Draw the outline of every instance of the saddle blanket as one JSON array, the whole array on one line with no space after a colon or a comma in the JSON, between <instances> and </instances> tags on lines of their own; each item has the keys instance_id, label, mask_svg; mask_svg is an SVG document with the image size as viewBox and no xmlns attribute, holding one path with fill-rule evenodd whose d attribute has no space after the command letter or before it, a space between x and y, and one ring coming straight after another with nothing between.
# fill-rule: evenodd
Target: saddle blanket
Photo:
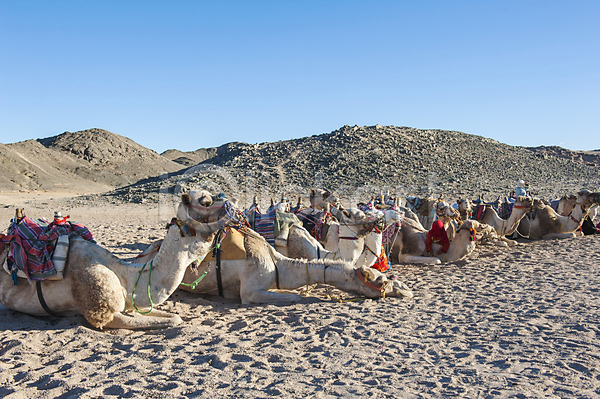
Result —
<instances>
[{"instance_id":1,"label":"saddle blanket","mask_svg":"<svg viewBox=\"0 0 600 399\"><path fill-rule=\"evenodd\" d=\"M258 233L265 238L270 245L274 245L275 242L274 227L277 211L275 207L271 207L267 212L263 214L256 208L253 212L253 216L250 222L253 229Z\"/></svg>"},{"instance_id":2,"label":"saddle blanket","mask_svg":"<svg viewBox=\"0 0 600 399\"><path fill-rule=\"evenodd\" d=\"M79 236L86 240L95 243L93 236L87 228L81 224L66 222L58 224L41 219L31 219L25 216L20 223L12 223L8 230L7 235L0 235L0 254L6 245L9 249L6 264L11 273L16 273L20 270L24 276L30 280L37 281L45 280L54 276L61 277L53 261L53 257L58 241L61 248L57 254L56 261L66 262L66 253L68 249L68 241L58 238L62 236Z\"/></svg>"},{"instance_id":3,"label":"saddle blanket","mask_svg":"<svg viewBox=\"0 0 600 399\"><path fill-rule=\"evenodd\" d=\"M221 260L229 260L246 259L246 253L244 245L244 235L235 229L229 227L226 231L225 236L221 242ZM202 262L203 263L211 261L216 261L216 257L211 253L211 255L204 258Z\"/></svg>"},{"instance_id":4,"label":"saddle blanket","mask_svg":"<svg viewBox=\"0 0 600 399\"><path fill-rule=\"evenodd\" d=\"M397 237L397 235L401 228L401 224L397 222L387 226L382 233L382 241L383 249L384 247L388 253L394 243L394 242Z\"/></svg>"}]
</instances>

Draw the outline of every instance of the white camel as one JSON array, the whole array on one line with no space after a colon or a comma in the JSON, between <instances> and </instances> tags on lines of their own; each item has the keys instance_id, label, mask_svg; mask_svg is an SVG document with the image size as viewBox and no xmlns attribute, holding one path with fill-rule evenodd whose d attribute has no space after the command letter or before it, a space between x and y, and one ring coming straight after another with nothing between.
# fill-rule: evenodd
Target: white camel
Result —
<instances>
[{"instance_id":1,"label":"white camel","mask_svg":"<svg viewBox=\"0 0 600 399\"><path fill-rule=\"evenodd\" d=\"M322 259L314 260L287 258L276 251L259 235L248 228L244 233L244 245L245 257L238 259L221 260L220 272L221 276L222 295L227 298L240 298L243 304L256 303L269 303L284 304L299 301L303 296L296 294L271 291L276 289L285 290L294 290L304 286L318 283L330 285L344 291L374 298L385 296L398 296L413 297L412 292L405 284L396 279L389 279L377 270L364 266L356 267L350 263L339 260ZM219 294L219 285L216 260L205 260L197 270L188 266L179 289L198 294L215 295ZM156 253L146 249L141 259L146 262L152 259ZM209 273L202 278L205 269ZM238 234L231 230L230 234Z\"/></svg>"},{"instance_id":2,"label":"white camel","mask_svg":"<svg viewBox=\"0 0 600 399\"><path fill-rule=\"evenodd\" d=\"M392 261L402 263L437 264L457 261L466 257L472 253L476 246L477 240L484 236L488 236L494 234L493 228L473 220L467 220L461 225L452 241L446 254L435 257L426 256L426 242L427 230L413 220L406 218L404 221L398 237L395 242L391 254ZM440 248L439 244L434 243L432 247L435 254Z\"/></svg>"},{"instance_id":3,"label":"white camel","mask_svg":"<svg viewBox=\"0 0 600 399\"><path fill-rule=\"evenodd\" d=\"M272 290L294 290L304 286L318 283L330 285L347 292L354 293L372 298L378 298L382 296L403 296L412 297L412 293L406 285L395 279L389 279L377 270L363 266L356 269L353 265L347 262L324 259L317 260L295 259L287 258L276 251L259 234L247 229L244 233L244 243L246 258L234 260L221 260L221 273L222 295L226 298L240 298L242 303L267 303L284 304L298 301L303 297L297 294L271 291ZM208 265L209 274L194 287L181 285L181 289L198 294L217 295L219 291L215 260L209 260ZM198 280L200 272L187 268L183 282L189 284Z\"/></svg>"},{"instance_id":4,"label":"white camel","mask_svg":"<svg viewBox=\"0 0 600 399\"><path fill-rule=\"evenodd\" d=\"M209 224L196 223L194 227L196 234L183 236L184 229L180 230L180 226L172 225L168 230L165 238L159 250L153 254L153 260L145 264L124 262L105 249L91 242L76 238L71 240L63 280L41 281L42 294L48 307L53 314L62 315L82 314L91 325L97 328L149 329L170 327L181 323L181 318L177 315L154 309L153 305L163 304L179 285L188 266L195 260L203 257L209 252L213 233L223 226L223 221ZM31 284L21 278L16 286L9 274L0 271L0 303L14 310L36 316L47 316L48 314L37 299L35 284ZM0 257L0 265L4 260L7 250ZM141 310L134 313L136 307Z\"/></svg>"}]
</instances>

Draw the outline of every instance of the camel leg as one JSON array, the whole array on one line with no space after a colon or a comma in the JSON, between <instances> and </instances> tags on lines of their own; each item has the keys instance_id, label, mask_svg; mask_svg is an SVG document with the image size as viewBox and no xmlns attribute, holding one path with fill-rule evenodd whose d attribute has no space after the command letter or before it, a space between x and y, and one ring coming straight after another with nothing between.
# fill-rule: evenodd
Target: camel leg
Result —
<instances>
[{"instance_id":1,"label":"camel leg","mask_svg":"<svg viewBox=\"0 0 600 399\"><path fill-rule=\"evenodd\" d=\"M399 254L398 259L399 263L406 263L429 264L442 264L441 260L435 257L428 257L412 255L403 254Z\"/></svg>"},{"instance_id":2,"label":"camel leg","mask_svg":"<svg viewBox=\"0 0 600 399\"><path fill-rule=\"evenodd\" d=\"M576 234L573 232L569 232L571 233L554 233L548 234L543 236L542 239L557 239L572 238L576 237Z\"/></svg>"},{"instance_id":3,"label":"camel leg","mask_svg":"<svg viewBox=\"0 0 600 399\"><path fill-rule=\"evenodd\" d=\"M172 327L181 324L182 320L179 315L157 310L153 310L150 314L144 315L132 312L130 313L116 313L112 321L106 324L105 327L109 328L132 329L158 329Z\"/></svg>"},{"instance_id":4,"label":"camel leg","mask_svg":"<svg viewBox=\"0 0 600 399\"><path fill-rule=\"evenodd\" d=\"M243 304L248 304L269 303L281 305L284 304L288 304L298 302L302 299L302 295L292 294L288 294L276 292L261 289L245 292L240 292L241 299Z\"/></svg>"},{"instance_id":5,"label":"camel leg","mask_svg":"<svg viewBox=\"0 0 600 399\"><path fill-rule=\"evenodd\" d=\"M500 238L502 239L501 240L507 244L508 244L508 246L518 245L518 242L514 240L508 238L504 236Z\"/></svg>"}]
</instances>

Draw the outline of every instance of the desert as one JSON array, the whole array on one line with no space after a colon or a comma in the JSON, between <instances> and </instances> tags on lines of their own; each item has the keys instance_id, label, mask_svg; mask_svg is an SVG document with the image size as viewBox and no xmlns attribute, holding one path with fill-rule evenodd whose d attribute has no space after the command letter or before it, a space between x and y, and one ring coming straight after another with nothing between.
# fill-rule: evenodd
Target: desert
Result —
<instances>
[{"instance_id":1,"label":"desert","mask_svg":"<svg viewBox=\"0 0 600 399\"><path fill-rule=\"evenodd\" d=\"M478 246L468 258L441 265L393 264L386 275L396 275L410 287L414 298L363 299L320 284L298 303L243 305L237 300L195 295L179 290L157 308L179 315L184 321L175 327L155 330L96 329L82 317L43 317L26 315L3 307L0 311L0 395L6 398L191 397L453 397L597 397L600 393L598 260L600 241L596 235L557 240L529 241L521 238L512 248ZM508 195L518 177L528 178L536 195L551 198L585 188L598 191L600 176L593 152L583 155L566 150L516 148L462 133L378 126L344 127L331 133L293 141L252 145L235 143L185 156L175 150L166 155L152 154L122 137L98 129L34 142L2 145L3 168L16 165L5 158L18 152L28 161L20 172L2 170L4 179L12 173L13 182L4 181L0 195L0 219L7 227L19 206L31 217L51 219L56 210L89 228L97 242L119 258L131 261L154 241L165 236L165 224L174 214L179 192L199 187L236 196L245 207L256 193L265 204L273 197L305 195L310 187L351 187L340 193L347 206L384 191L400 195L434 193L451 201L463 197ZM467 140L477 149L469 160L449 156L453 148L437 151L436 137L463 146ZM307 168L312 159L295 156L295 151L305 151L317 141L324 144L324 161ZM413 168L379 168L379 175L359 159L376 159L378 165L390 165L392 157ZM41 176L38 149L51 152L55 164L47 162ZM486 154L502 149L502 164L514 163L514 167L503 168ZM382 139L371 147L361 145L343 155L342 147ZM70 149L69 138L78 143L89 143L90 149ZM443 169L433 166L437 159L447 159ZM493 177L480 172L496 167ZM130 167L122 159L137 157ZM157 165L158 171L145 168L145 163ZM423 152L433 164L423 165Z\"/></svg>"}]
</instances>

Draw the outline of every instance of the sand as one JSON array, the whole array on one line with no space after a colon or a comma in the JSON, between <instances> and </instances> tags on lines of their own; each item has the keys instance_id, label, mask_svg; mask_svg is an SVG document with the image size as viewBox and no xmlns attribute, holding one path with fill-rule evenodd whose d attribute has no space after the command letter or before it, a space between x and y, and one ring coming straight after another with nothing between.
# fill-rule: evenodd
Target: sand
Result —
<instances>
[{"instance_id":1,"label":"sand","mask_svg":"<svg viewBox=\"0 0 600 399\"><path fill-rule=\"evenodd\" d=\"M320 286L300 303L287 306L260 305L250 306L214 297L204 298L177 291L160 309L178 313L185 322L174 328L152 331L96 330L81 317L33 317L3 308L0 313L0 398L230 398L321 398L520 397L598 397L600 393L600 286L599 267L600 237L590 236L584 238L524 243L506 250L480 246L468 260L440 266L394 265L392 272L406 281L416 296L412 299L390 298L339 303L327 298L327 293L350 298L347 294ZM118 256L129 260L152 241L165 235L156 205L126 205L112 206L91 204L65 209L58 199L21 199L0 210L0 221L7 223L14 213L13 204L25 205L28 216L50 218L55 209L88 226L100 242Z\"/></svg>"}]
</instances>

